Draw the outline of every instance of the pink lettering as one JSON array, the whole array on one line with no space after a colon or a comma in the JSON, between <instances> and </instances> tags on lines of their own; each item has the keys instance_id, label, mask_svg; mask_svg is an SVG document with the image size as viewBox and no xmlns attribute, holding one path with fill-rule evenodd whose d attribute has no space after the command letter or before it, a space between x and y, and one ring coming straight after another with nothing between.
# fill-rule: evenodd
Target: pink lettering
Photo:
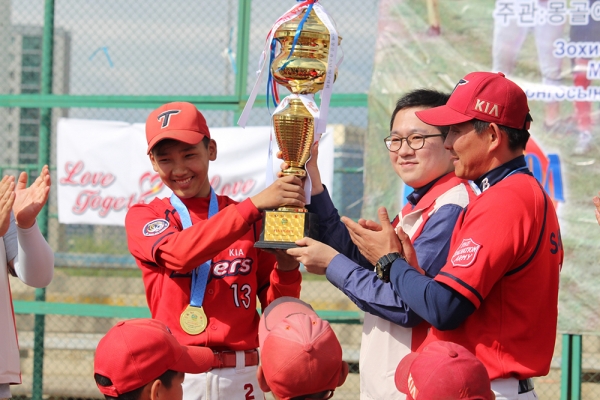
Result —
<instances>
[{"instance_id":1,"label":"pink lettering","mask_svg":"<svg viewBox=\"0 0 600 400\"><path fill-rule=\"evenodd\" d=\"M220 184L220 178L216 179L216 176L211 182L211 186L221 195L227 196L246 195L251 192L257 182L253 179L241 180L225 183L219 191L218 189L218 185L213 185L213 180Z\"/></svg>"},{"instance_id":2,"label":"pink lettering","mask_svg":"<svg viewBox=\"0 0 600 400\"><path fill-rule=\"evenodd\" d=\"M221 190L221 195L224 196L229 196L230 194L231 188L230 190L231 185L228 183L226 184L225 184Z\"/></svg>"},{"instance_id":3,"label":"pink lettering","mask_svg":"<svg viewBox=\"0 0 600 400\"><path fill-rule=\"evenodd\" d=\"M252 179L247 179L249 180L245 181L243 186L242 187L242 194L246 195L247 194L251 191L254 186L256 182L256 181Z\"/></svg>"},{"instance_id":4,"label":"pink lettering","mask_svg":"<svg viewBox=\"0 0 600 400\"><path fill-rule=\"evenodd\" d=\"M110 196L102 197L99 190L82 190L78 195L75 201L75 204L72 208L73 213L80 215L88 211L98 211L99 216L105 217L112 211L120 211L126 207L128 208L135 204L136 195L134 194L128 198L122 197L116 197Z\"/></svg>"},{"instance_id":5,"label":"pink lettering","mask_svg":"<svg viewBox=\"0 0 600 400\"><path fill-rule=\"evenodd\" d=\"M115 180L115 176L109 173L93 172L87 171L83 172L84 168L84 164L81 160L75 163L69 162L65 163L65 171L67 176L60 179L60 183L65 185L82 186L82 187L90 185L95 187L99 186L104 187L109 187ZM81 173L81 176L77 176Z\"/></svg>"},{"instance_id":6,"label":"pink lettering","mask_svg":"<svg viewBox=\"0 0 600 400\"><path fill-rule=\"evenodd\" d=\"M65 166L65 170L67 173L67 177L59 179L61 184L65 184L78 185L78 183L73 180L74 176L76 175L83 169L84 165L82 161L78 161L78 162L74 164L70 162L67 162Z\"/></svg>"},{"instance_id":7,"label":"pink lettering","mask_svg":"<svg viewBox=\"0 0 600 400\"><path fill-rule=\"evenodd\" d=\"M110 172L102 177L100 183L102 187L107 187L111 185L115 180L115 177Z\"/></svg>"},{"instance_id":8,"label":"pink lettering","mask_svg":"<svg viewBox=\"0 0 600 400\"><path fill-rule=\"evenodd\" d=\"M99 193L99 191L85 190L80 192L76 199L75 204L72 209L75 214L83 214L89 208L90 197Z\"/></svg>"},{"instance_id":9,"label":"pink lettering","mask_svg":"<svg viewBox=\"0 0 600 400\"><path fill-rule=\"evenodd\" d=\"M86 172L81 176L80 183L81 186L85 186L90 183L91 179L91 175L90 172Z\"/></svg>"},{"instance_id":10,"label":"pink lettering","mask_svg":"<svg viewBox=\"0 0 600 400\"><path fill-rule=\"evenodd\" d=\"M221 177L218 175L216 175L210 180L210 184L212 188L216 190L219 186L221 181Z\"/></svg>"}]
</instances>

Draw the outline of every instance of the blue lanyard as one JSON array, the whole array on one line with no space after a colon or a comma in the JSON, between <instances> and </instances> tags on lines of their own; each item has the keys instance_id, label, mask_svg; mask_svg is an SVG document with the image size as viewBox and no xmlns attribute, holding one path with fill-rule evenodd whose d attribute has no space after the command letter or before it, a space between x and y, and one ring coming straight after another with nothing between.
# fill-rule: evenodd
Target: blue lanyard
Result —
<instances>
[{"instance_id":1,"label":"blue lanyard","mask_svg":"<svg viewBox=\"0 0 600 400\"><path fill-rule=\"evenodd\" d=\"M211 260L208 260L192 271L192 281L191 288L190 305L196 307L201 307L203 302L209 272L211 265ZM173 193L170 198L171 203L178 213L184 229L189 228L192 224L190 214L187 208L183 203L180 198ZM208 219L217 214L219 210L216 195L213 189L211 189L208 215Z\"/></svg>"}]
</instances>

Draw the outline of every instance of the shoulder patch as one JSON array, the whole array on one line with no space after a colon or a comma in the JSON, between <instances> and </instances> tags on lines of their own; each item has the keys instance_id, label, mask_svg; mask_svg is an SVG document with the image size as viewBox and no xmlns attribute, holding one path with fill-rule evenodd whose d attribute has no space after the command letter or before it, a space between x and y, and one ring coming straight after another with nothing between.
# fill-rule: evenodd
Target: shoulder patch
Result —
<instances>
[{"instance_id":1,"label":"shoulder patch","mask_svg":"<svg viewBox=\"0 0 600 400\"><path fill-rule=\"evenodd\" d=\"M456 267L468 267L473 264L480 249L481 245L476 243L470 238L464 239L454 253L451 258L452 265Z\"/></svg>"},{"instance_id":2,"label":"shoulder patch","mask_svg":"<svg viewBox=\"0 0 600 400\"><path fill-rule=\"evenodd\" d=\"M159 234L166 230L169 226L169 222L164 219L157 219L147 223L143 228L143 236L154 236Z\"/></svg>"}]
</instances>

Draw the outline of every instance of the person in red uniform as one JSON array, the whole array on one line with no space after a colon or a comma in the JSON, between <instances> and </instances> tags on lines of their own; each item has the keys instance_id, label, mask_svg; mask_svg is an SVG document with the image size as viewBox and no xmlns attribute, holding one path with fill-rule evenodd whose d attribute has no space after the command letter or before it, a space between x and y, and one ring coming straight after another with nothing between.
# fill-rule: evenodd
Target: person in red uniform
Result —
<instances>
[{"instance_id":1,"label":"person in red uniform","mask_svg":"<svg viewBox=\"0 0 600 400\"><path fill-rule=\"evenodd\" d=\"M260 399L263 395L256 379L259 315L257 311L257 297L263 310L273 300L282 296L299 297L301 278L299 263L282 251L271 253L253 248L260 232L261 210L286 205L304 207L304 192L299 178L292 176L281 178L258 194L239 203L225 196L217 196L211 187L208 176L209 163L217 158L217 144L211 137L204 117L193 104L182 102L164 104L150 114L146 123L147 149L153 168L173 194L170 198L154 199L151 203L134 205L128 212L125 223L129 248L143 274L147 300L152 316L166 324L181 344L210 347L215 353L217 361L210 372L195 375L187 374L184 384L184 400L227 398Z\"/></svg>"},{"instance_id":2,"label":"person in red uniform","mask_svg":"<svg viewBox=\"0 0 600 400\"><path fill-rule=\"evenodd\" d=\"M381 257L397 251L399 242L406 260L400 257L392 263L389 282L411 309L433 325L422 347L438 339L453 342L468 348L485 366L497 399L537 399L531 378L546 375L549 371L556 338L559 276L563 260L563 250L558 220L552 201L528 169L523 153L529 136L528 128L531 120L526 95L521 88L500 73L474 72L460 80L446 105L417 112L416 116L429 125L451 127L444 144L453 154L456 176L473 181L479 193L459 218L451 241L449 257L437 276L433 278L421 274L413 248L407 234L400 230L394 232L384 207L379 212L380 223L343 219L360 251L374 263Z\"/></svg>"}]
</instances>

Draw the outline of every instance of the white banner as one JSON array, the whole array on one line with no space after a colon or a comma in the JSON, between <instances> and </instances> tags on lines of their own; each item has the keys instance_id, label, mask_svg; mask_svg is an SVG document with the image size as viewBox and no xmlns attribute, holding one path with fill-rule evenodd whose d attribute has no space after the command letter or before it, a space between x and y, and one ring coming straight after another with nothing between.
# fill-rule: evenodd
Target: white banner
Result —
<instances>
[{"instance_id":1,"label":"white banner","mask_svg":"<svg viewBox=\"0 0 600 400\"><path fill-rule=\"evenodd\" d=\"M171 194L152 167L147 154L144 124L132 124L121 122L62 118L58 124L57 158L58 214L60 223L73 224L123 225L126 212L133 204L148 203L156 196L165 197ZM267 164L270 126L243 127L211 128L211 136L217 143L217 159L209 165L209 177L216 194L225 195L239 201L256 194L265 188L265 172ZM333 176L333 128L329 127L320 140L318 161L323 183L327 186L331 195ZM279 169L279 162L272 168L275 174Z\"/></svg>"}]
</instances>

